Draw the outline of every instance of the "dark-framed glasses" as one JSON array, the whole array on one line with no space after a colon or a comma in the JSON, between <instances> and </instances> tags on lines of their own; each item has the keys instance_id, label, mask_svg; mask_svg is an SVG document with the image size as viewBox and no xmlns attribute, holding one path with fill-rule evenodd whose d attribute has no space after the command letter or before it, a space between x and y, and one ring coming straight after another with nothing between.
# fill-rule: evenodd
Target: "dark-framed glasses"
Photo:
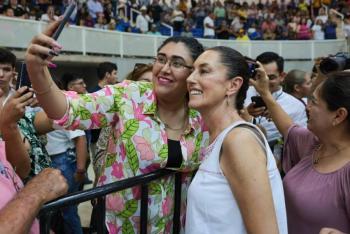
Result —
<instances>
[{"instance_id":1,"label":"dark-framed glasses","mask_svg":"<svg viewBox=\"0 0 350 234\"><path fill-rule=\"evenodd\" d=\"M193 66L186 65L184 60L180 58L175 58L169 59L165 56L161 55L159 55L154 58L154 63L161 66L165 66L169 61L169 65L172 69L179 70L186 68L192 70L193 68Z\"/></svg>"}]
</instances>

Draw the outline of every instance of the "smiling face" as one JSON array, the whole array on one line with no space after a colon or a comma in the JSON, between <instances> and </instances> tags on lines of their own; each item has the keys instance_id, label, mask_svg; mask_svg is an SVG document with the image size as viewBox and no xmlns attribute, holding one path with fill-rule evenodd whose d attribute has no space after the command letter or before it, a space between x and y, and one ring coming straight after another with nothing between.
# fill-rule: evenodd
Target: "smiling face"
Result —
<instances>
[{"instance_id":1,"label":"smiling face","mask_svg":"<svg viewBox=\"0 0 350 234\"><path fill-rule=\"evenodd\" d=\"M227 79L227 68L221 61L219 52L211 50L207 50L201 55L197 59L194 64L194 70L187 80L187 86L189 93L190 100L189 101L189 107L196 109L202 113L205 111L209 111L213 108L217 108L223 105L227 106L227 95L231 96L231 93L227 93L231 86L232 80ZM237 91L241 85L238 85ZM234 105L230 106L234 108Z\"/></svg>"},{"instance_id":2,"label":"smiling face","mask_svg":"<svg viewBox=\"0 0 350 234\"><path fill-rule=\"evenodd\" d=\"M190 54L189 50L183 43L179 42L180 43L169 42L160 49L155 60L153 67L153 80L152 80L157 97L162 98L170 98L172 99L186 96L187 91L186 82L186 78L190 75L191 71L190 67L177 66L182 64L186 66L192 66L193 60Z\"/></svg>"},{"instance_id":3,"label":"smiling face","mask_svg":"<svg viewBox=\"0 0 350 234\"><path fill-rule=\"evenodd\" d=\"M334 112L330 111L327 107L327 105L325 101L321 98L320 93L321 85L315 89L315 90L311 96L308 101L307 109L309 116L308 122L307 125L308 129L317 135L319 133L324 132L328 132L332 127L332 123L334 116Z\"/></svg>"},{"instance_id":4,"label":"smiling face","mask_svg":"<svg viewBox=\"0 0 350 234\"><path fill-rule=\"evenodd\" d=\"M281 87L282 86L280 86L283 80L283 77L278 70L278 67L276 62L271 62L273 63L263 64L263 66L269 78L269 89L271 93L278 91Z\"/></svg>"}]
</instances>

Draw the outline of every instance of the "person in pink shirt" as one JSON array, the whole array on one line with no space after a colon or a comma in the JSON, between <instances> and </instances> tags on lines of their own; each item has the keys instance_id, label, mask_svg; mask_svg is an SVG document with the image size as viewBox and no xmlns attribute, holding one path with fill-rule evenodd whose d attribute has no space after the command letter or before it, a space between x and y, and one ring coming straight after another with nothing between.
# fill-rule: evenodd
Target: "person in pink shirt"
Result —
<instances>
[{"instance_id":1,"label":"person in pink shirt","mask_svg":"<svg viewBox=\"0 0 350 234\"><path fill-rule=\"evenodd\" d=\"M2 131L0 142L0 227L1 233L10 233L14 234L21 233L27 233L34 234L39 233L39 223L35 218L43 204L66 193L67 189L67 185L65 180L58 170L50 169L46 169L33 179L24 187L23 183L13 167L7 159L6 152L13 155L16 151L16 156L22 159L24 164L28 164L30 168L30 162L25 160L25 158L29 159L29 155L23 142L22 137L18 129L14 128L9 132ZM0 116L1 129L4 129L2 122L4 118L4 113L1 107ZM4 95L0 88L0 96ZM20 92L21 92L27 88L21 88ZM0 68L0 72L2 73L2 68ZM15 151L11 150L15 147Z\"/></svg>"}]
</instances>

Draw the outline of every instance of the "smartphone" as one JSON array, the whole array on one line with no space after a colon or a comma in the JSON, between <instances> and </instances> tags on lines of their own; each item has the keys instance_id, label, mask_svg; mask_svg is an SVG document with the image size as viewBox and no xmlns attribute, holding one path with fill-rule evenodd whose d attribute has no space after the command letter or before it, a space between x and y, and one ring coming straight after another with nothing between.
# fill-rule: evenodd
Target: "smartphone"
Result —
<instances>
[{"instance_id":1,"label":"smartphone","mask_svg":"<svg viewBox=\"0 0 350 234\"><path fill-rule=\"evenodd\" d=\"M76 4L74 0L67 8L64 14L64 18L63 19L60 23L58 27L52 36L53 39L57 40L65 25L68 21L76 6ZM26 65L24 62L22 62L18 78L17 79L16 86L16 90L24 86L31 87L31 83L27 72ZM44 56L43 59L46 59L47 56Z\"/></svg>"},{"instance_id":2,"label":"smartphone","mask_svg":"<svg viewBox=\"0 0 350 234\"><path fill-rule=\"evenodd\" d=\"M75 1L72 1L66 9L65 11L63 20L60 23L56 30L52 36L53 39L56 40L57 40L64 27L69 20L70 17L74 10L76 6L76 5Z\"/></svg>"},{"instance_id":3,"label":"smartphone","mask_svg":"<svg viewBox=\"0 0 350 234\"><path fill-rule=\"evenodd\" d=\"M266 105L261 96L252 96L251 99L251 101L255 103L254 106L255 108L262 107L266 107Z\"/></svg>"},{"instance_id":4,"label":"smartphone","mask_svg":"<svg viewBox=\"0 0 350 234\"><path fill-rule=\"evenodd\" d=\"M250 73L250 77L254 79L256 75L257 71L256 73L256 68L259 66L256 61L246 56L245 57L246 61L248 64Z\"/></svg>"},{"instance_id":5,"label":"smartphone","mask_svg":"<svg viewBox=\"0 0 350 234\"><path fill-rule=\"evenodd\" d=\"M20 69L16 83L16 90L24 86L31 87L31 83L27 72L26 65L23 61L21 64L21 65Z\"/></svg>"}]
</instances>

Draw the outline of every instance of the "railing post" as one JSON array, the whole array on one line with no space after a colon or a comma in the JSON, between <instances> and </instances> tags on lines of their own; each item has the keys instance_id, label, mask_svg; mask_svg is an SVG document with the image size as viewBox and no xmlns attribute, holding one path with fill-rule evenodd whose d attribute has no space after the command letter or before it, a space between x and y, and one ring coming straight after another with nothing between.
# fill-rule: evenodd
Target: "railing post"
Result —
<instances>
[{"instance_id":1,"label":"railing post","mask_svg":"<svg viewBox=\"0 0 350 234\"><path fill-rule=\"evenodd\" d=\"M97 233L100 234L104 234L106 230L105 217L105 196L102 196L97 198L97 220L101 221L97 223Z\"/></svg>"},{"instance_id":2,"label":"railing post","mask_svg":"<svg viewBox=\"0 0 350 234\"><path fill-rule=\"evenodd\" d=\"M40 234L49 234L50 232L51 223L51 219L53 212L51 211L49 211L45 213L40 216L40 221L39 219L40 225Z\"/></svg>"},{"instance_id":3,"label":"railing post","mask_svg":"<svg viewBox=\"0 0 350 234\"><path fill-rule=\"evenodd\" d=\"M143 184L142 186L141 184L141 200L140 221L140 234L147 234L148 215L148 186L147 184Z\"/></svg>"},{"instance_id":4,"label":"railing post","mask_svg":"<svg viewBox=\"0 0 350 234\"><path fill-rule=\"evenodd\" d=\"M175 175L175 188L174 203L174 207L173 226L173 234L177 234L180 233L180 220L181 202L181 188L182 178L182 174L181 172L177 172Z\"/></svg>"}]
</instances>

